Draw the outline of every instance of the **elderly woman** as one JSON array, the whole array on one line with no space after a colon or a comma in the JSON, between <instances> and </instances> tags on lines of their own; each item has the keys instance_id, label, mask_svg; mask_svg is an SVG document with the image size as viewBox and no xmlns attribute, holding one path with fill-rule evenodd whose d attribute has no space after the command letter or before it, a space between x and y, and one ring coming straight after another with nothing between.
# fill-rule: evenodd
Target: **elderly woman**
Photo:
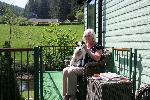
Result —
<instances>
[{"instance_id":1,"label":"elderly woman","mask_svg":"<svg viewBox=\"0 0 150 100\"><path fill-rule=\"evenodd\" d=\"M83 75L83 72L85 68L83 67L67 67L63 69L63 92L64 100L75 100L76 93L77 87L77 76ZM85 64L91 62L97 62L101 60L102 59L101 55L102 57L102 46L101 46L96 43L96 39L95 34L93 29L87 29L86 31L85 29L83 36L83 40L85 43L85 49L86 53L85 58Z\"/></svg>"}]
</instances>

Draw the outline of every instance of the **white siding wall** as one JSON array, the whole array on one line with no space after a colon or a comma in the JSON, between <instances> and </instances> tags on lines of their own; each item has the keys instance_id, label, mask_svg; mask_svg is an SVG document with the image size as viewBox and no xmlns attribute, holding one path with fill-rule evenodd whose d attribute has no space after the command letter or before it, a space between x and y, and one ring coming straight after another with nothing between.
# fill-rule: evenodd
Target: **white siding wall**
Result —
<instances>
[{"instance_id":1,"label":"white siding wall","mask_svg":"<svg viewBox=\"0 0 150 100\"><path fill-rule=\"evenodd\" d=\"M103 0L103 32L104 30L103 37L104 37L103 42L104 46L109 48L113 47L124 48L129 48L138 49L138 69L137 78L139 83L138 86L141 84L148 83L150 83L150 0Z\"/></svg>"}]
</instances>

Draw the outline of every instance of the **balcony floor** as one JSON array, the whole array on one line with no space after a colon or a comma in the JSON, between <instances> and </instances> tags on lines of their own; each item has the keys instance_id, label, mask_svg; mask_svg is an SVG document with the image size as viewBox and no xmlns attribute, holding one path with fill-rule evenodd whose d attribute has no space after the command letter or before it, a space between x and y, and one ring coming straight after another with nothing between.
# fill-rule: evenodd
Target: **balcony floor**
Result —
<instances>
[{"instance_id":1,"label":"balcony floor","mask_svg":"<svg viewBox=\"0 0 150 100\"><path fill-rule=\"evenodd\" d=\"M62 78L63 80L62 72L63 71L45 71L43 74L43 92L44 100L62 100L62 90L63 86L62 83L63 85Z\"/></svg>"}]
</instances>

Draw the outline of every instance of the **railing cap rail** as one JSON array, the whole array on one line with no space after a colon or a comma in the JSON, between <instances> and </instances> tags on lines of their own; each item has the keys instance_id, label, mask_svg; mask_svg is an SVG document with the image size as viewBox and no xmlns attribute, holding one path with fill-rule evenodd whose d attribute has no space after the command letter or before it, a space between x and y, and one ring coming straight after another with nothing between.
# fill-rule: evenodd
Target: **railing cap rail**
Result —
<instances>
[{"instance_id":1,"label":"railing cap rail","mask_svg":"<svg viewBox=\"0 0 150 100\"><path fill-rule=\"evenodd\" d=\"M0 48L1 53L3 51L33 51L35 49L31 48Z\"/></svg>"},{"instance_id":2,"label":"railing cap rail","mask_svg":"<svg viewBox=\"0 0 150 100\"><path fill-rule=\"evenodd\" d=\"M132 48L113 48L113 50L122 51L128 51Z\"/></svg>"},{"instance_id":3,"label":"railing cap rail","mask_svg":"<svg viewBox=\"0 0 150 100\"><path fill-rule=\"evenodd\" d=\"M62 46L55 45L52 45L48 46L38 46L41 47L76 47L72 45L73 46L64 46L66 45Z\"/></svg>"}]
</instances>

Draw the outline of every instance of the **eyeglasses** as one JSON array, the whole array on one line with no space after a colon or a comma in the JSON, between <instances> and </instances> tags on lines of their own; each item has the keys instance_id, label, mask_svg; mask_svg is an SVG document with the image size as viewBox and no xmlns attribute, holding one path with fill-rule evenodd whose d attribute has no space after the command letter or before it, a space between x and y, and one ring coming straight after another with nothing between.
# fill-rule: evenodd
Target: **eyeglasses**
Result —
<instances>
[{"instance_id":1,"label":"eyeglasses","mask_svg":"<svg viewBox=\"0 0 150 100\"><path fill-rule=\"evenodd\" d=\"M92 35L86 35L83 37L90 37Z\"/></svg>"}]
</instances>

